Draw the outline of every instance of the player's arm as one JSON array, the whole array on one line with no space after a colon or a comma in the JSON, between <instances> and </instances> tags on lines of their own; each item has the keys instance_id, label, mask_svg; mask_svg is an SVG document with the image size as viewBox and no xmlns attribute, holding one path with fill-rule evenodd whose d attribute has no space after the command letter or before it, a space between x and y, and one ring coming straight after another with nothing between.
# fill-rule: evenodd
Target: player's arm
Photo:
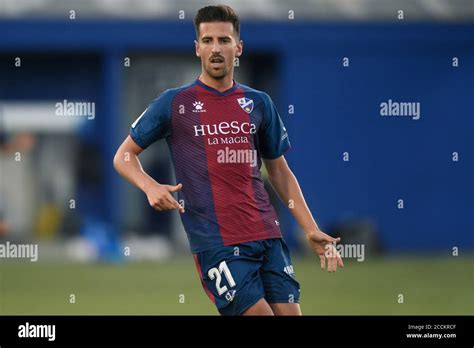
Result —
<instances>
[{"instance_id":1,"label":"player's arm","mask_svg":"<svg viewBox=\"0 0 474 348\"><path fill-rule=\"evenodd\" d=\"M145 193L151 206L159 211L177 209L184 214L184 210L170 193L178 191L182 188L182 183L175 186L160 184L145 172L139 160L138 155L144 150L136 144L130 136L127 137L118 149L113 161L114 166L118 173Z\"/></svg>"},{"instance_id":2,"label":"player's arm","mask_svg":"<svg viewBox=\"0 0 474 348\"><path fill-rule=\"evenodd\" d=\"M328 272L335 272L338 265L343 267L342 259L332 244L339 242L341 238L333 238L320 230L309 209L306 203L298 182L295 176L289 167L283 155L275 159L263 159L268 173L269 181L278 195L287 206L291 202L292 207L290 211L304 232L307 239L313 250L319 255L321 263L321 268L325 269L325 258L328 258Z\"/></svg>"}]
</instances>

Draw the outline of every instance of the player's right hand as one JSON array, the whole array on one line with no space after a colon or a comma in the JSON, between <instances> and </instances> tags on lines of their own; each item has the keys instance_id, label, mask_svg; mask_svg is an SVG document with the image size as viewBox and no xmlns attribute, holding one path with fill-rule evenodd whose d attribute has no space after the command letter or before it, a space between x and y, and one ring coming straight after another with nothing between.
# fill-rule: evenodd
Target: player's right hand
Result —
<instances>
[{"instance_id":1,"label":"player's right hand","mask_svg":"<svg viewBox=\"0 0 474 348\"><path fill-rule=\"evenodd\" d=\"M145 190L150 206L159 211L165 211L169 210L178 209L180 213L184 213L185 211L183 207L179 204L173 196L172 193L181 190L183 184L174 185L176 186L168 185L164 185L154 182L149 185Z\"/></svg>"}]
</instances>

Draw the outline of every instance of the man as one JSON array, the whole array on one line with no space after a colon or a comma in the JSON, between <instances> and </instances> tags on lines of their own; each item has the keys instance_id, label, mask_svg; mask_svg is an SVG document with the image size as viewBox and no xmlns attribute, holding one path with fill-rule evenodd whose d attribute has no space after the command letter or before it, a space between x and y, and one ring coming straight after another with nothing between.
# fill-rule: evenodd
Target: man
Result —
<instances>
[{"instance_id":1,"label":"man","mask_svg":"<svg viewBox=\"0 0 474 348\"><path fill-rule=\"evenodd\" d=\"M295 278L288 249L282 238L276 213L271 205L260 174L262 159L268 171L269 181L284 203L291 202L291 212L305 233L308 241L319 257L323 269L328 258L328 271L333 272L344 263L332 244L340 241L320 231L307 206L299 186L284 157L290 146L287 132L270 97L264 93L233 81L234 59L242 55L243 43L240 39L240 22L234 11L229 6L208 6L199 10L195 18L196 39L195 44L196 55L201 58L202 71L198 79L187 85L166 91L156 98L132 125L130 133L118 150L113 163L118 172L145 193L151 206L160 211L176 209L180 212L204 289L222 315L300 315L299 298L299 285ZM137 156L151 144L160 139L167 139L173 161L178 184L174 186L158 183L144 172ZM176 191L180 203L172 196Z\"/></svg>"}]
</instances>

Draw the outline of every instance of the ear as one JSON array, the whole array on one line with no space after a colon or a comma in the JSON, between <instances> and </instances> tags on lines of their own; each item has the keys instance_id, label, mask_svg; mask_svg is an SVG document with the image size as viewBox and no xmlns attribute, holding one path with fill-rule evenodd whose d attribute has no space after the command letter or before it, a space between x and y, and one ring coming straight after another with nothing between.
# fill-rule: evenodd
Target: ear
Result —
<instances>
[{"instance_id":1,"label":"ear","mask_svg":"<svg viewBox=\"0 0 474 348\"><path fill-rule=\"evenodd\" d=\"M236 57L240 57L242 55L243 51L243 41L241 40L239 40L238 44L237 42Z\"/></svg>"},{"instance_id":2,"label":"ear","mask_svg":"<svg viewBox=\"0 0 474 348\"><path fill-rule=\"evenodd\" d=\"M194 40L195 46L195 52L197 57L200 57L199 46L199 44L197 40Z\"/></svg>"}]
</instances>

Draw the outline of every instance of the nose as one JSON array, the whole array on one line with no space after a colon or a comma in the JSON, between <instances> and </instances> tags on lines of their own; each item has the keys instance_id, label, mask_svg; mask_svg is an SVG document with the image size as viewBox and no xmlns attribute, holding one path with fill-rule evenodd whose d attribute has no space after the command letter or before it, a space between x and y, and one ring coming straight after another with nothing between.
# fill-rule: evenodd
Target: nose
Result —
<instances>
[{"instance_id":1,"label":"nose","mask_svg":"<svg viewBox=\"0 0 474 348\"><path fill-rule=\"evenodd\" d=\"M212 53L219 53L221 50L220 45L218 41L219 40L215 40L212 47Z\"/></svg>"}]
</instances>

